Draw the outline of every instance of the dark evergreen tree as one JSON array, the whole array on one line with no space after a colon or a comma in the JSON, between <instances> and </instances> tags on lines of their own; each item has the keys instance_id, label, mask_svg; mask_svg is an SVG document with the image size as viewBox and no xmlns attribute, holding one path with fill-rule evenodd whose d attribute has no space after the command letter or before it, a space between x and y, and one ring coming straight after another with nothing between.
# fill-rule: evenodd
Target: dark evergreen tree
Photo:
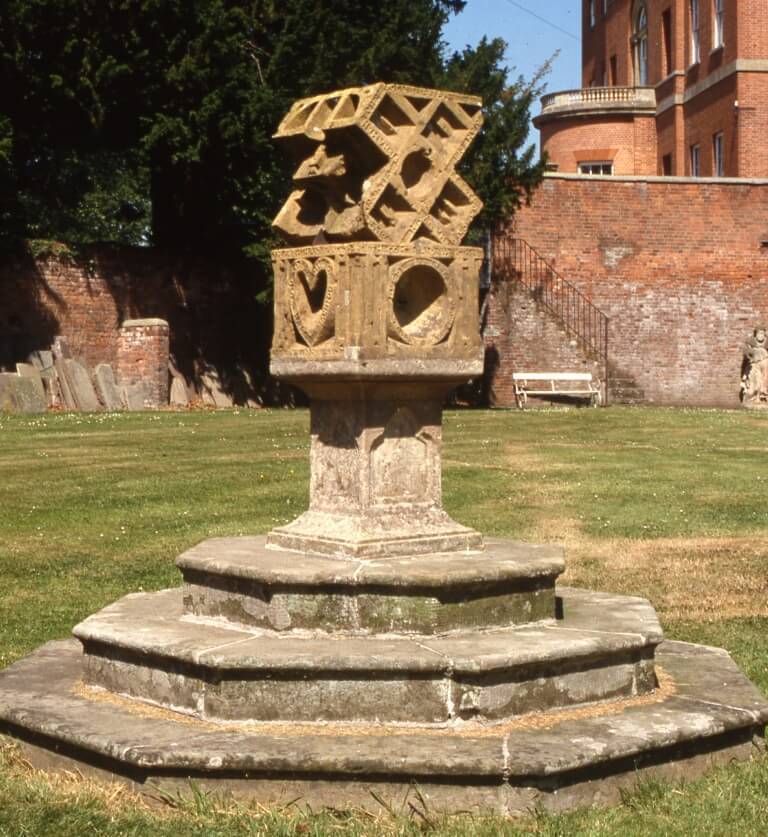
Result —
<instances>
[{"instance_id":1,"label":"dark evergreen tree","mask_svg":"<svg viewBox=\"0 0 768 837\"><path fill-rule=\"evenodd\" d=\"M484 98L487 122L463 169L485 203L483 226L510 212L541 176L541 164L534 162L532 147L523 151L533 90L520 80L509 86L503 64L503 41L494 40L445 59L440 34L449 16L463 8L464 0L279 0L5 0L0 15L0 223L5 236L58 239L74 245L100 240L154 244L180 251L238 249L263 257L271 237L269 223L288 190L289 167L270 139L275 127L294 99L332 89L382 80L452 88L480 94Z\"/></svg>"}]
</instances>

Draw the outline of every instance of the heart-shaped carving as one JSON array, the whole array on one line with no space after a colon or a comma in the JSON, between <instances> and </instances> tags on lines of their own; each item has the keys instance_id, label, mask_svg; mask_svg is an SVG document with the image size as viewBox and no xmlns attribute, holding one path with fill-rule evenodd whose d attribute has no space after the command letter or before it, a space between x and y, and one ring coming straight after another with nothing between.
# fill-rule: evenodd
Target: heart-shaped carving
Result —
<instances>
[{"instance_id":1,"label":"heart-shaped carving","mask_svg":"<svg viewBox=\"0 0 768 837\"><path fill-rule=\"evenodd\" d=\"M313 263L306 259L298 259L293 262L291 273L290 294L290 304L293 320L298 334L308 346L313 347L331 337L334 331L335 312L333 303L336 280L334 263L329 259L321 257Z\"/></svg>"}]
</instances>

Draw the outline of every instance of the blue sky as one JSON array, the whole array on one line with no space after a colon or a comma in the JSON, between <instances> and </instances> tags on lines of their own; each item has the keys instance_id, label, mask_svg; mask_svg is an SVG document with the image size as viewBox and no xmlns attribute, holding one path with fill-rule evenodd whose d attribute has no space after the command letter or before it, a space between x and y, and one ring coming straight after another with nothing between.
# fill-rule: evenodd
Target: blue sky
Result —
<instances>
[{"instance_id":1,"label":"blue sky","mask_svg":"<svg viewBox=\"0 0 768 837\"><path fill-rule=\"evenodd\" d=\"M468 44L475 45L483 35L490 38L501 37L507 42L507 62L513 78L520 74L529 79L541 65L559 49L560 53L553 65L552 71L546 80L547 90L554 91L580 87L581 32L580 21L581 0L468 0L464 11L450 20L443 33L450 50L459 50ZM537 104L532 115L540 110Z\"/></svg>"}]
</instances>

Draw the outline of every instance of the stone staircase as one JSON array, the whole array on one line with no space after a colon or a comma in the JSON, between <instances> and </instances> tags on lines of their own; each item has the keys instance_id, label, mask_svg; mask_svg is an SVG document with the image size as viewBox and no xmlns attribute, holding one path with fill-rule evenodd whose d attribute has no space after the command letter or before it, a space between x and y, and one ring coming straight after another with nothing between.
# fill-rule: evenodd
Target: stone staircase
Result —
<instances>
[{"instance_id":1,"label":"stone staircase","mask_svg":"<svg viewBox=\"0 0 768 837\"><path fill-rule=\"evenodd\" d=\"M515 327L520 327L521 306L514 294L524 294L528 304L535 306L537 317L547 319L536 328L536 336L526 333L526 353L530 352L530 346L538 342L549 347L546 359L533 364L537 368L524 371L561 371L581 369L591 372L606 385L603 403L642 403L645 397L643 390L625 370L619 369L609 358L609 319L574 285L557 272L540 254L523 239L500 235L493 241L493 267L497 283L509 285L504 291L498 288L496 292L505 298L501 304L509 326L515 317ZM539 368L542 363L554 365L552 370Z\"/></svg>"}]
</instances>

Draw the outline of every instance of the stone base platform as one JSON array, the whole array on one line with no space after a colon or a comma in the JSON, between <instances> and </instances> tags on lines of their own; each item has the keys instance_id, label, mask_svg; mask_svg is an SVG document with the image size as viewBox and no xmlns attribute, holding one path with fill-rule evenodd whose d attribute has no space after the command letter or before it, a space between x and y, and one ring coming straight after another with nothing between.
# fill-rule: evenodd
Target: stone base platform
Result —
<instances>
[{"instance_id":1,"label":"stone base platform","mask_svg":"<svg viewBox=\"0 0 768 837\"><path fill-rule=\"evenodd\" d=\"M143 788L158 784L170 789L191 780L206 788L232 790L271 804L301 799L312 805L380 807L379 800L398 805L414 785L432 809L525 812L537 804L554 809L615 798L618 789L646 773L687 777L717 761L749 757L768 720L768 704L722 650L665 641L653 607L644 599L554 586L565 565L560 548L491 540L485 550L370 559L336 558L270 548L263 538L212 538L178 558L185 585L176 589L128 595L76 625L73 640L51 643L0 673L0 728L23 741L35 764L84 766Z\"/></svg>"},{"instance_id":2,"label":"stone base platform","mask_svg":"<svg viewBox=\"0 0 768 837\"><path fill-rule=\"evenodd\" d=\"M501 627L555 618L555 580L565 569L563 550L560 546L530 544L498 539L489 540L482 549L372 559L340 558L269 547L264 536L207 539L181 555L176 562L184 578L184 610L189 616L218 617L234 623L277 631L301 629L371 634L386 632L427 635L455 630Z\"/></svg>"},{"instance_id":3,"label":"stone base platform","mask_svg":"<svg viewBox=\"0 0 768 837\"><path fill-rule=\"evenodd\" d=\"M487 630L412 637L396 634L354 635L313 631L279 633L184 616L179 589L147 594L131 594L80 623L72 632L84 645L83 677L86 683L207 720L344 721L438 724L457 719L494 720L550 708L645 694L656 688L652 655L663 636L653 608L643 599L577 590L562 590L562 619Z\"/></svg>"},{"instance_id":4,"label":"stone base platform","mask_svg":"<svg viewBox=\"0 0 768 837\"><path fill-rule=\"evenodd\" d=\"M662 686L652 694L619 701L522 716L502 723L456 722L439 727L343 723L321 724L218 723L198 720L86 687L82 681L82 656L78 642L71 640L49 643L0 674L0 730L20 739L31 762L39 767L78 769L149 792L184 790L191 778L202 790L228 791L269 804L296 801L316 807L361 807L380 812L382 802L399 808L409 792L417 805L421 797L430 810L471 810L505 814L528 813L535 807L554 810L618 801L620 789L646 777L689 779L717 763L747 759L762 747L768 704L723 650L665 641L655 653Z\"/></svg>"}]
</instances>

